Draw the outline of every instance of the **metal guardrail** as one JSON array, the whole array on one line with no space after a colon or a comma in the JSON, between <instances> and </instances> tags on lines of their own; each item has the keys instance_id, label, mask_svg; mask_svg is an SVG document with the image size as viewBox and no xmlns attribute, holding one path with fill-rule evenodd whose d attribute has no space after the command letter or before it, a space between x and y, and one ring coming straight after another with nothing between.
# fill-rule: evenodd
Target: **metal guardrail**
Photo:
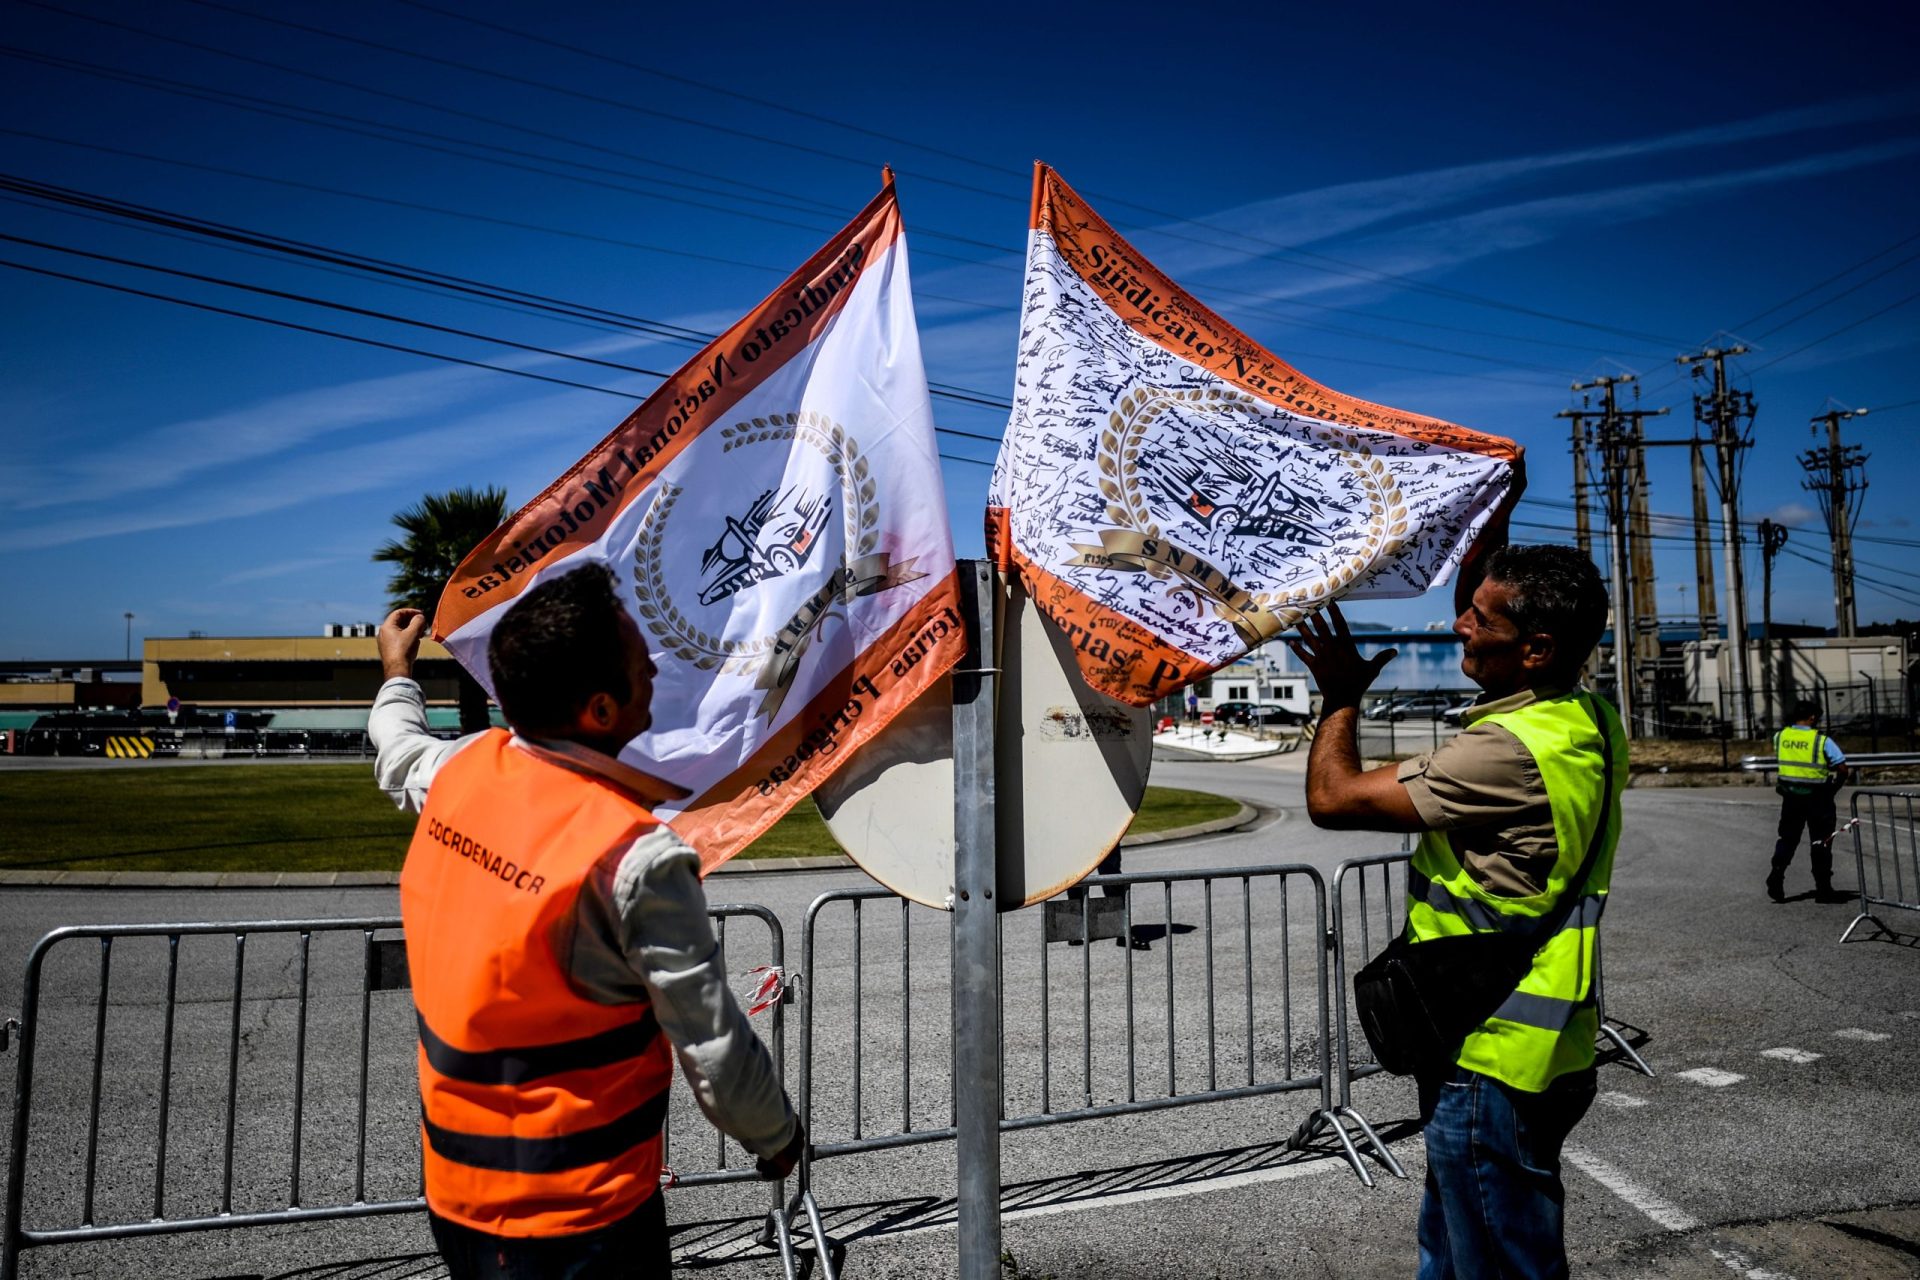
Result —
<instances>
[{"instance_id":1,"label":"metal guardrail","mask_svg":"<svg viewBox=\"0 0 1920 1280\"><path fill-rule=\"evenodd\" d=\"M1915 808L1920 792L1888 789L1867 789L1853 792L1849 826L1853 835L1860 900L1859 912L1838 940L1844 945L1862 922L1871 921L1877 930L1871 937L1899 938L1903 936L1888 926L1876 912L1876 908L1920 912L1920 817Z\"/></svg>"},{"instance_id":2,"label":"metal guardrail","mask_svg":"<svg viewBox=\"0 0 1920 1280\"><path fill-rule=\"evenodd\" d=\"M1311 1095L1312 1109L1287 1142L1302 1147L1324 1129L1334 1134L1357 1177L1372 1186L1364 1161L1335 1114L1324 880L1311 866L1288 865L1093 876L1080 882L1069 897L998 917L1001 991L1026 987L1034 1017L1004 1028L999 1129L1005 1132L1292 1092ZM801 1185L812 1188L818 1161L956 1138L950 1085L951 918L876 888L829 891L809 905L803 939L801 1110L813 1144ZM886 946L887 964L868 965L869 934ZM1364 1133L1387 1166L1398 1169L1376 1134ZM887 1063L877 1071L870 1060L878 1051Z\"/></svg>"},{"instance_id":3,"label":"metal guardrail","mask_svg":"<svg viewBox=\"0 0 1920 1280\"><path fill-rule=\"evenodd\" d=\"M1352 1104L1352 1083L1384 1070L1370 1058L1364 1035L1350 1005L1351 976L1406 927L1407 878L1413 856L1406 852L1344 860L1333 872L1330 902L1329 945L1334 957L1332 967L1336 1078L1332 1120L1350 1120L1377 1145L1372 1128ZM1656 1074L1632 1042L1632 1034L1642 1030L1608 1014L1606 1006L1602 938L1596 932L1593 989L1598 1021L1597 1035L1624 1064L1650 1077ZM1376 1147L1396 1176L1406 1176L1382 1147Z\"/></svg>"},{"instance_id":4,"label":"metal guardrail","mask_svg":"<svg viewBox=\"0 0 1920 1280\"><path fill-rule=\"evenodd\" d=\"M116 1239L423 1211L416 1079L417 1035L411 1001L376 998L409 986L398 917L70 927L47 933L29 953L24 982L4 1219L0 1223L0 1280L13 1280L25 1249ZM706 1168L704 1124L688 1125L676 1147L669 1124L667 1161L692 1165L674 1180L687 1187L758 1180L750 1164L730 1163L724 1139ZM790 1223L812 1206L771 1183L769 1213L758 1243L777 1251L789 1280L800 1273ZM778 919L764 906L728 904L710 908L723 947L729 920L755 919L765 926L767 967L784 974L784 938ZM777 1065L784 1066L784 988L771 1005L768 1033ZM348 1053L316 1059L314 1044L349 1045ZM27 1217L54 1218L65 1208L64 1225L30 1228ZM39 1075L42 1060L59 1063L62 1070Z\"/></svg>"},{"instance_id":5,"label":"metal guardrail","mask_svg":"<svg viewBox=\"0 0 1920 1280\"><path fill-rule=\"evenodd\" d=\"M1920 765L1920 752L1850 753L1845 760L1850 769L1859 770L1880 767L1895 767ZM1752 772L1772 772L1778 769L1778 758L1771 756L1746 756L1741 758L1740 770Z\"/></svg>"},{"instance_id":6,"label":"metal guardrail","mask_svg":"<svg viewBox=\"0 0 1920 1280\"><path fill-rule=\"evenodd\" d=\"M0 1280L14 1280L21 1250L55 1244L422 1211L412 1004L374 998L407 985L398 918L75 927L53 931L36 944L27 963L0 1264ZM1313 1108L1285 1142L1297 1149L1329 1133L1361 1183L1373 1185L1362 1148L1397 1178L1407 1174L1353 1102L1353 1082L1376 1073L1349 1005L1350 973L1404 927L1409 853L1346 860L1328 883L1312 866L1282 865L1092 876L1042 908L998 917L999 984L1036 983L1038 1019L1004 1027L999 1128L1004 1132L1286 1093L1311 1094ZM827 1233L812 1192L816 1161L954 1139L951 917L874 888L827 892L808 907L802 946L804 977L786 972L781 922L764 906L713 906L723 947L729 920L756 919L767 929L766 966L777 978L769 1040L784 1072L784 1008L798 985L802 1002L799 1107L811 1141L792 1198L776 1183L758 1243L776 1253L789 1280L801 1273L796 1236L808 1233L824 1278L834 1280L844 1248ZM683 1187L753 1181L716 1135L713 1164L675 1175ZM1893 898L1918 884L1911 793L1884 793L1905 803L1906 840ZM314 1068L308 1046L327 1037L350 1045L347 1061ZM78 1203L78 1224L29 1229L26 1216ZM165 948L115 980L116 947ZM867 965L868 932L897 943L897 964ZM1641 1071L1651 1071L1600 1007L1602 1031ZM707 1139L699 1123L679 1148L668 1125L668 1163ZM73 1068L36 1080L41 1055ZM878 1043L890 1066L875 1072L868 1058ZM70 944L96 941L97 959Z\"/></svg>"},{"instance_id":7,"label":"metal guardrail","mask_svg":"<svg viewBox=\"0 0 1920 1280\"><path fill-rule=\"evenodd\" d=\"M1352 1104L1352 1082L1384 1071L1370 1056L1355 1058L1370 1051L1350 1005L1351 975L1405 928L1406 878L1412 855L1404 852L1345 860L1337 867L1332 878L1327 938L1332 957L1332 994L1336 1079L1327 1119L1341 1130L1350 1121L1366 1138L1394 1177L1408 1177L1362 1114Z\"/></svg>"}]
</instances>

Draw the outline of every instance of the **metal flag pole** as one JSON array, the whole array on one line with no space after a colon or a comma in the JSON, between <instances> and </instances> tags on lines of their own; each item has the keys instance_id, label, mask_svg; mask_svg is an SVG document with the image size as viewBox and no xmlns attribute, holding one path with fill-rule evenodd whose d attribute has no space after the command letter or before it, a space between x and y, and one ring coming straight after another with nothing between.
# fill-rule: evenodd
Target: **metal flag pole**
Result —
<instances>
[{"instance_id":1,"label":"metal flag pole","mask_svg":"<svg viewBox=\"0 0 1920 1280\"><path fill-rule=\"evenodd\" d=\"M962 560L957 565L969 646L967 658L953 671L953 716L955 827L954 881L952 891L952 1017L957 1174L958 1280L996 1280L1002 1274L1000 1204L1001 1019L999 977L995 783L996 595L991 567L986 561Z\"/></svg>"}]
</instances>

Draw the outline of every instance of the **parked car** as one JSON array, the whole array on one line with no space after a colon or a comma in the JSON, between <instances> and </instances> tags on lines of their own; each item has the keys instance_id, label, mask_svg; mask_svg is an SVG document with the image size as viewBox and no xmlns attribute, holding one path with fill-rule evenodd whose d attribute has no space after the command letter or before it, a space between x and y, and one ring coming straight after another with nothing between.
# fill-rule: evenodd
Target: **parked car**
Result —
<instances>
[{"instance_id":1,"label":"parked car","mask_svg":"<svg viewBox=\"0 0 1920 1280\"><path fill-rule=\"evenodd\" d=\"M1238 700L1217 702L1212 709L1213 723L1217 725L1247 723L1246 719L1256 704L1250 701Z\"/></svg>"},{"instance_id":2,"label":"parked car","mask_svg":"<svg viewBox=\"0 0 1920 1280\"><path fill-rule=\"evenodd\" d=\"M1432 695L1422 695L1402 699L1392 705L1387 717L1395 721L1413 718L1436 718L1455 704L1451 697Z\"/></svg>"},{"instance_id":3,"label":"parked car","mask_svg":"<svg viewBox=\"0 0 1920 1280\"><path fill-rule=\"evenodd\" d=\"M1216 724L1277 726L1296 725L1304 722L1306 716L1277 702L1230 701L1217 704L1213 712Z\"/></svg>"},{"instance_id":4,"label":"parked car","mask_svg":"<svg viewBox=\"0 0 1920 1280\"><path fill-rule=\"evenodd\" d=\"M1362 712L1362 718L1370 720L1386 720L1393 710L1404 699L1382 698L1377 700Z\"/></svg>"},{"instance_id":5,"label":"parked car","mask_svg":"<svg viewBox=\"0 0 1920 1280\"><path fill-rule=\"evenodd\" d=\"M1478 697L1472 697L1464 700L1442 712L1440 717L1443 723L1457 727L1461 725L1463 714L1478 704Z\"/></svg>"}]
</instances>

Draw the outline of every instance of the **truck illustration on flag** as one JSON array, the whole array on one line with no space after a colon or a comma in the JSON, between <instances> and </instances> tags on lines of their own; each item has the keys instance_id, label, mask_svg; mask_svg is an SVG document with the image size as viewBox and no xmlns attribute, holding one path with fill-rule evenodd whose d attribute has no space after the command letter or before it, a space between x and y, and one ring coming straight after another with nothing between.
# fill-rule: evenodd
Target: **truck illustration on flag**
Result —
<instances>
[{"instance_id":1,"label":"truck illustration on flag","mask_svg":"<svg viewBox=\"0 0 1920 1280\"><path fill-rule=\"evenodd\" d=\"M804 495L796 485L777 496L774 489L765 490L741 517L727 516L724 534L704 553L700 569L707 579L699 594L700 603L707 606L762 581L791 573L804 566L833 509L826 496Z\"/></svg>"}]
</instances>

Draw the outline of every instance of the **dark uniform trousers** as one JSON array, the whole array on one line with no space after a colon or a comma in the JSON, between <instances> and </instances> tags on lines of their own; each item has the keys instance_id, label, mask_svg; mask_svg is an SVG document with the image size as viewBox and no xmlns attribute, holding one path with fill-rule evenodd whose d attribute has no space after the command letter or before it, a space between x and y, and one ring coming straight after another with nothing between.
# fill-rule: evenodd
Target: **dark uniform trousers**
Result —
<instances>
[{"instance_id":1,"label":"dark uniform trousers","mask_svg":"<svg viewBox=\"0 0 1920 1280\"><path fill-rule=\"evenodd\" d=\"M665 1280L671 1273L670 1239L664 1211L664 1194L656 1193L625 1218L604 1228L565 1236L510 1239L491 1235L429 1213L433 1238L453 1280Z\"/></svg>"},{"instance_id":2,"label":"dark uniform trousers","mask_svg":"<svg viewBox=\"0 0 1920 1280\"><path fill-rule=\"evenodd\" d=\"M1803 791L1785 784L1780 787L1782 806L1777 833L1778 837L1772 859L1772 879L1778 882L1793 859L1804 828L1809 837L1811 867L1817 890L1826 890L1830 885L1832 873L1831 839L1836 825L1835 788L1830 785L1814 785Z\"/></svg>"}]
</instances>

